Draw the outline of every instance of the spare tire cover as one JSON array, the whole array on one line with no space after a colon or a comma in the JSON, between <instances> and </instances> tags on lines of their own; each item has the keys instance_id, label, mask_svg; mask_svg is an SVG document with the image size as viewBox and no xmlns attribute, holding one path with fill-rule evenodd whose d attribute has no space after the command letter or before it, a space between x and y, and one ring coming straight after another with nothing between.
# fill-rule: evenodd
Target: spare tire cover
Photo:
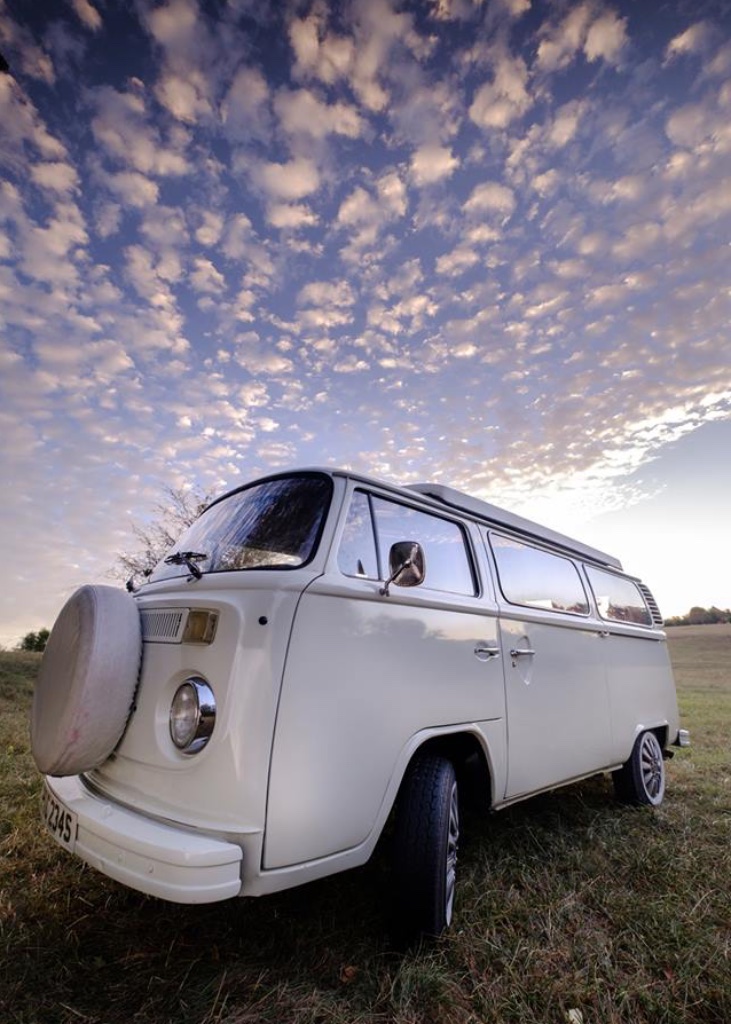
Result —
<instances>
[{"instance_id":1,"label":"spare tire cover","mask_svg":"<svg viewBox=\"0 0 731 1024\"><path fill-rule=\"evenodd\" d=\"M121 739L132 705L140 670L142 645L140 619L135 601L127 592L112 587L86 585L76 591L62 608L47 643L35 689L31 721L31 749L38 768L45 774L57 776L74 775L91 769L103 763Z\"/></svg>"}]
</instances>

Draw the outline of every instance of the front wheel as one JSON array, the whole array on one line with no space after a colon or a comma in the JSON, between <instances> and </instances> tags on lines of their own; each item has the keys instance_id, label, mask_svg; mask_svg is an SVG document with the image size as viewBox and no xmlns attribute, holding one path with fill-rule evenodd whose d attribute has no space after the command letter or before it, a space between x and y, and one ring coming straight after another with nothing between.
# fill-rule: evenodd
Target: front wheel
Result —
<instances>
[{"instance_id":1,"label":"front wheel","mask_svg":"<svg viewBox=\"0 0 731 1024\"><path fill-rule=\"evenodd\" d=\"M409 767L400 793L394 838L394 871L396 926L401 935L437 936L450 925L454 906L459 829L459 804L457 780L453 763L445 757L425 754L416 757Z\"/></svg>"},{"instance_id":2,"label":"front wheel","mask_svg":"<svg viewBox=\"0 0 731 1024\"><path fill-rule=\"evenodd\" d=\"M640 806L644 805L659 806L663 799L665 787L665 775L663 751L655 732L648 731L638 735L629 759L621 768L613 773L613 779L617 796L624 802Z\"/></svg>"}]
</instances>

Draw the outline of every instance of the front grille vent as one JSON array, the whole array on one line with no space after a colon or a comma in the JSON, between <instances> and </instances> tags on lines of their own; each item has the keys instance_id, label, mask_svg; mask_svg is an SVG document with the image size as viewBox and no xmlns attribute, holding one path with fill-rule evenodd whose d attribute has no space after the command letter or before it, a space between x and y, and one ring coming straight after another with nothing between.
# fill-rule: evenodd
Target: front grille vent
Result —
<instances>
[{"instance_id":1,"label":"front grille vent","mask_svg":"<svg viewBox=\"0 0 731 1024\"><path fill-rule=\"evenodd\" d=\"M168 643L180 643L182 638L187 613L187 609L167 608L149 608L141 610L140 615L143 641L147 642Z\"/></svg>"},{"instance_id":2,"label":"front grille vent","mask_svg":"<svg viewBox=\"0 0 731 1024\"><path fill-rule=\"evenodd\" d=\"M654 598L649 588L644 584L640 583L638 586L647 604L651 614L654 625L662 627L664 623L664 619Z\"/></svg>"}]
</instances>

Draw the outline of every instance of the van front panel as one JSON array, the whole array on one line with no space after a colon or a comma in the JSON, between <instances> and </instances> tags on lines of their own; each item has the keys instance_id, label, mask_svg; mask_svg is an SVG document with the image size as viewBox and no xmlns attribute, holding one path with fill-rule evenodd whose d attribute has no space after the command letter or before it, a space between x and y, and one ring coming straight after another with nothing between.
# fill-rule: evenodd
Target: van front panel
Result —
<instances>
[{"instance_id":1,"label":"van front panel","mask_svg":"<svg viewBox=\"0 0 731 1024\"><path fill-rule=\"evenodd\" d=\"M263 827L268 766L282 669L295 609L301 591L315 574L305 569L294 572L250 572L208 576L184 589L174 581L154 587L138 600L141 610L186 608L211 609L220 615L214 639L210 644L146 642L135 709L115 754L88 776L95 789L126 805L163 820L172 820L197 827L234 832ZM210 685L216 700L216 721L210 740L199 753L186 754L177 749L171 740L169 723L171 702L178 687L190 676L200 677Z\"/></svg>"}]
</instances>

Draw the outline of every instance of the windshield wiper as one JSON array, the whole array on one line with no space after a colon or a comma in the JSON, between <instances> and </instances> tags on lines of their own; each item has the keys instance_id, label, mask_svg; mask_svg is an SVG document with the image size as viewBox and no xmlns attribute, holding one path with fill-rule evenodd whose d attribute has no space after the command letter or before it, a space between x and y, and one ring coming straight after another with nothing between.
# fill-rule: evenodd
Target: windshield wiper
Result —
<instances>
[{"instance_id":1,"label":"windshield wiper","mask_svg":"<svg viewBox=\"0 0 731 1024\"><path fill-rule=\"evenodd\" d=\"M191 551L184 552L175 552L164 559L165 564L174 565L185 565L193 577L197 580L202 577L202 572L195 563L199 561L207 560L210 556L206 553Z\"/></svg>"}]
</instances>

